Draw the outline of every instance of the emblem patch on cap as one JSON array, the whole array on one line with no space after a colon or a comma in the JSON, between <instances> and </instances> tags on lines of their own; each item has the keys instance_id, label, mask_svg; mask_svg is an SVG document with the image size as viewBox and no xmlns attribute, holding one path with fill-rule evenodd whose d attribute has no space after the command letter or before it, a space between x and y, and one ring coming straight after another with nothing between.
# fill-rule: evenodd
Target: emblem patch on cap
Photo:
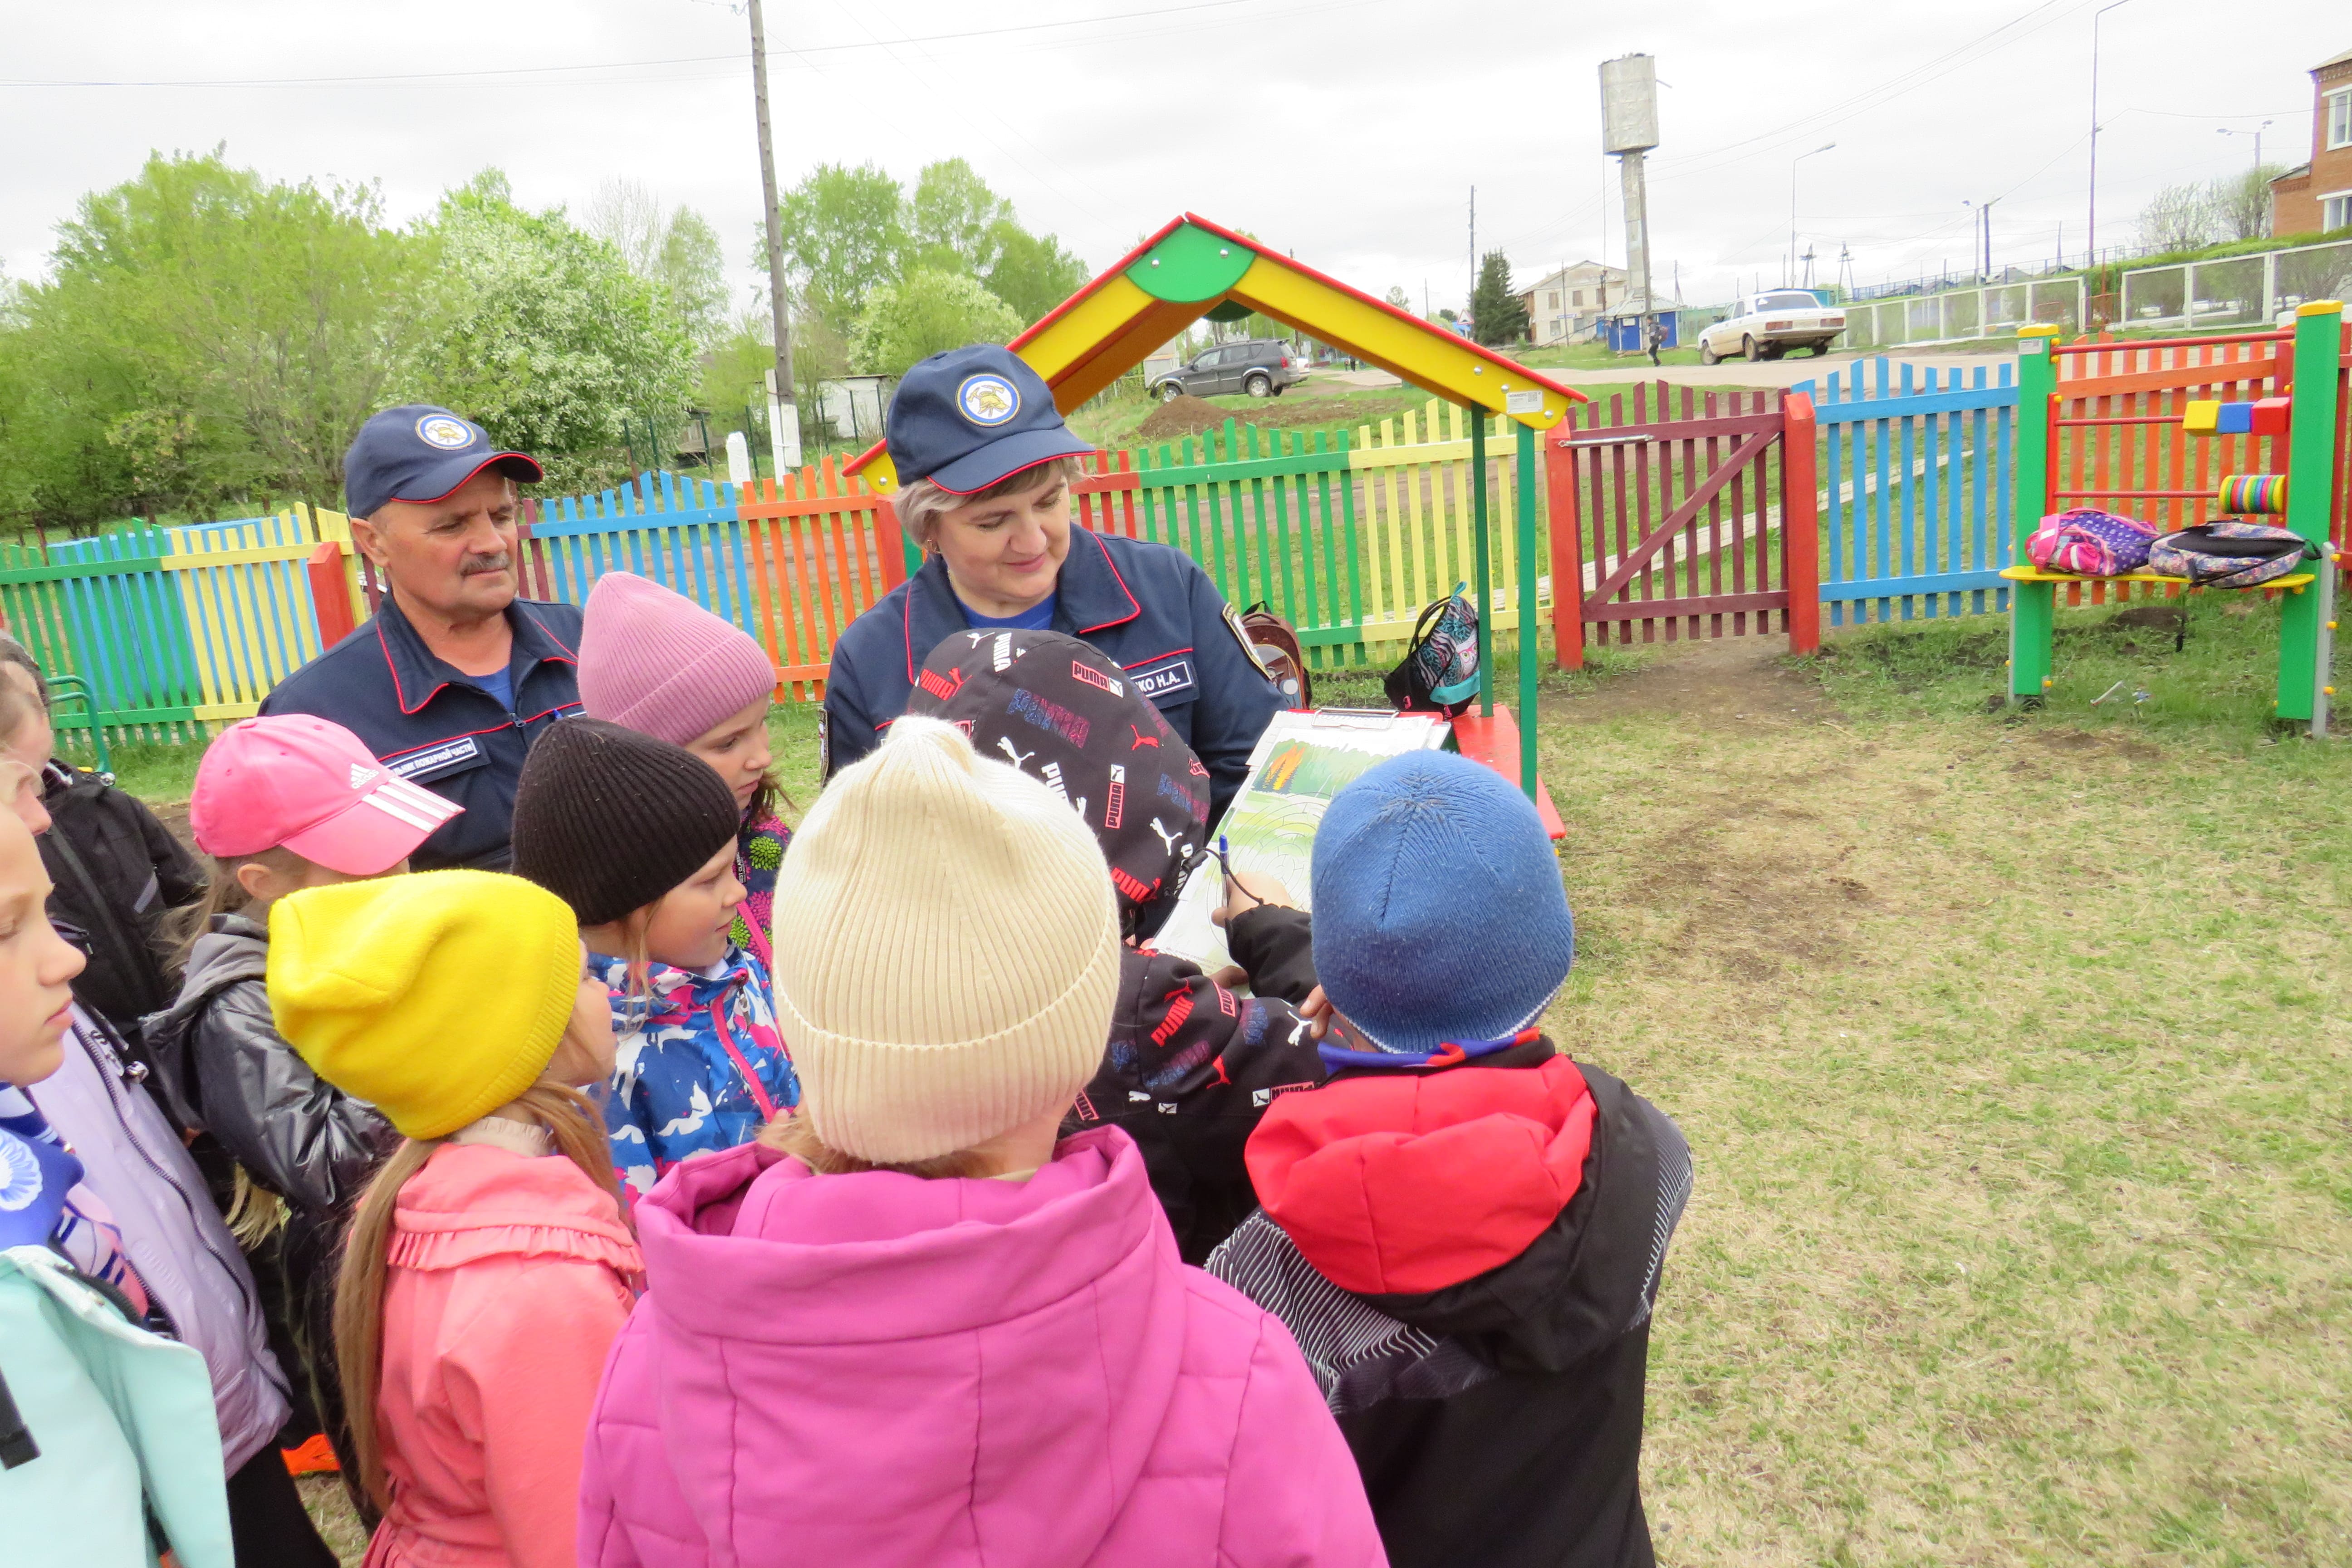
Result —
<instances>
[{"instance_id":1,"label":"emblem patch on cap","mask_svg":"<svg viewBox=\"0 0 2352 1568\"><path fill-rule=\"evenodd\" d=\"M996 426L1013 418L1020 410L1021 395L1017 387L1005 377L990 372L968 376L956 390L957 407L970 423L985 427Z\"/></svg>"},{"instance_id":2,"label":"emblem patch on cap","mask_svg":"<svg viewBox=\"0 0 2352 1568\"><path fill-rule=\"evenodd\" d=\"M445 449L459 449L475 443L475 433L466 423L446 415L429 415L419 420L416 428L419 437L428 444Z\"/></svg>"}]
</instances>

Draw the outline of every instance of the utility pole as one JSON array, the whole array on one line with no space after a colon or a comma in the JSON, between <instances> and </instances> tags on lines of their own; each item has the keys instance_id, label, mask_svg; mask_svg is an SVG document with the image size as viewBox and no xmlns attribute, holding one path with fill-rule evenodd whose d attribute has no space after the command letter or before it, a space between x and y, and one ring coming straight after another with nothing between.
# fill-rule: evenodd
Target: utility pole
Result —
<instances>
[{"instance_id":1,"label":"utility pole","mask_svg":"<svg viewBox=\"0 0 2352 1568\"><path fill-rule=\"evenodd\" d=\"M1475 328L1475 290L1478 278L1479 261L1475 240L1475 184L1469 187L1468 226L1471 287L1469 310L1472 314Z\"/></svg>"},{"instance_id":2,"label":"utility pole","mask_svg":"<svg viewBox=\"0 0 2352 1568\"><path fill-rule=\"evenodd\" d=\"M2091 109L2087 227L2085 260L2089 279L2090 314L2095 320L2086 325L2104 325L2104 318L2097 318L2098 281L2095 240L2096 158L2100 123L2097 116L2099 24L2105 13L2129 2L2126 0L2113 0L2095 13L2090 79L2090 105Z\"/></svg>"},{"instance_id":3,"label":"utility pole","mask_svg":"<svg viewBox=\"0 0 2352 1568\"><path fill-rule=\"evenodd\" d=\"M765 230L774 341L774 364L767 377L772 452L778 479L801 465L801 445L794 395L793 364L771 121L763 19L761 0L748 0L759 146L765 206Z\"/></svg>"}]
</instances>

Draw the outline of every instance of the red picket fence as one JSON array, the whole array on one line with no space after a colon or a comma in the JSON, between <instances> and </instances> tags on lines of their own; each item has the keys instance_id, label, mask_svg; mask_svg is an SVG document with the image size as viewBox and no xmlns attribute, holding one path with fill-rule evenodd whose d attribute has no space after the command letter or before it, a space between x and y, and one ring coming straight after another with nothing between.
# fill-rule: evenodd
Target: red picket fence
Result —
<instances>
[{"instance_id":1,"label":"red picket fence","mask_svg":"<svg viewBox=\"0 0 2352 1568\"><path fill-rule=\"evenodd\" d=\"M1819 644L1819 530L1813 405L1802 393L1706 394L1662 384L1636 384L1629 404L1623 394L1570 409L1569 418L1546 437L1557 660L1562 668L1580 668L1588 635L1603 643L1769 634L1777 622L1794 652L1811 652Z\"/></svg>"}]
</instances>

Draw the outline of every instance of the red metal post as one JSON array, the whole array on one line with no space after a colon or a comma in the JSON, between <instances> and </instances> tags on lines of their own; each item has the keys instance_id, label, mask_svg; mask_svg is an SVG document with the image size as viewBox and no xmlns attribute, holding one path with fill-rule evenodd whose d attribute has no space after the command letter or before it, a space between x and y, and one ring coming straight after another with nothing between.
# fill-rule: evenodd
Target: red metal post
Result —
<instances>
[{"instance_id":1,"label":"red metal post","mask_svg":"<svg viewBox=\"0 0 2352 1568\"><path fill-rule=\"evenodd\" d=\"M322 541L313 547L306 563L321 647L331 647L355 630L356 622L351 591L344 566L343 546L336 541Z\"/></svg>"},{"instance_id":2,"label":"red metal post","mask_svg":"<svg viewBox=\"0 0 2352 1568\"><path fill-rule=\"evenodd\" d=\"M1781 479L1782 581L1788 595L1786 621L1791 653L1812 654L1820 644L1819 542L1815 409L1808 395L1792 392L1784 395Z\"/></svg>"},{"instance_id":3,"label":"red metal post","mask_svg":"<svg viewBox=\"0 0 2352 1568\"><path fill-rule=\"evenodd\" d=\"M1583 572L1580 554L1574 452L1569 442L1574 427L1572 409L1570 417L1556 428L1547 445L1546 456L1556 668L1580 670L1583 661Z\"/></svg>"}]
</instances>

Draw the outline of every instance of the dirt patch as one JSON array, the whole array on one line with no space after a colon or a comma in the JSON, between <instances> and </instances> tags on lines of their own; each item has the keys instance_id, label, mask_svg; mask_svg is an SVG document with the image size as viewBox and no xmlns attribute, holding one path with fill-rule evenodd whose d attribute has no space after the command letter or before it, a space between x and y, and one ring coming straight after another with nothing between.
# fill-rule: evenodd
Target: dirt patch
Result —
<instances>
[{"instance_id":1,"label":"dirt patch","mask_svg":"<svg viewBox=\"0 0 2352 1568\"><path fill-rule=\"evenodd\" d=\"M1588 693L1548 695L1540 700L1538 711L1546 721L1594 722L1633 717L1665 716L1706 728L1739 728L1819 724L1843 716L1809 674L1785 662L1786 640L1775 636L1701 640L1679 645L1654 663L1627 675L1608 679Z\"/></svg>"},{"instance_id":2,"label":"dirt patch","mask_svg":"<svg viewBox=\"0 0 2352 1568\"><path fill-rule=\"evenodd\" d=\"M2026 737L2028 743L2051 752L2075 756L2115 757L2137 762L2158 762L2166 760L2167 753L2155 744L2129 734L2066 729L2051 729L2033 731Z\"/></svg>"},{"instance_id":3,"label":"dirt patch","mask_svg":"<svg viewBox=\"0 0 2352 1568\"><path fill-rule=\"evenodd\" d=\"M1141 437L1151 440L1163 440L1199 434L1220 426L1227 416L1225 411L1200 398L1186 395L1162 404L1143 420L1137 432Z\"/></svg>"},{"instance_id":4,"label":"dirt patch","mask_svg":"<svg viewBox=\"0 0 2352 1568\"><path fill-rule=\"evenodd\" d=\"M1843 965L1853 954L1852 933L1856 908L1874 902L1874 889L1856 879L1791 867L1778 855L1751 853L1717 842L1705 857L1675 856L1664 843L1653 870L1633 884L1634 894L1652 909L1674 912L1674 945L1685 952L1708 958L1727 979L1751 984L1765 984L1792 967L1815 972Z\"/></svg>"},{"instance_id":5,"label":"dirt patch","mask_svg":"<svg viewBox=\"0 0 2352 1568\"><path fill-rule=\"evenodd\" d=\"M1262 400L1243 410L1226 409L1188 394L1160 405L1139 425L1138 434L1145 440L1167 440L1202 434L1221 427L1228 420L1261 427L1290 427L1356 423L1364 419L1367 412L1361 405L1341 398L1308 399L1279 398Z\"/></svg>"},{"instance_id":6,"label":"dirt patch","mask_svg":"<svg viewBox=\"0 0 2352 1568\"><path fill-rule=\"evenodd\" d=\"M2116 627L2141 627L2157 629L2167 632L2176 632L2187 620L2187 607L2169 605L2148 605L2127 608L2115 615L2108 624Z\"/></svg>"}]
</instances>

